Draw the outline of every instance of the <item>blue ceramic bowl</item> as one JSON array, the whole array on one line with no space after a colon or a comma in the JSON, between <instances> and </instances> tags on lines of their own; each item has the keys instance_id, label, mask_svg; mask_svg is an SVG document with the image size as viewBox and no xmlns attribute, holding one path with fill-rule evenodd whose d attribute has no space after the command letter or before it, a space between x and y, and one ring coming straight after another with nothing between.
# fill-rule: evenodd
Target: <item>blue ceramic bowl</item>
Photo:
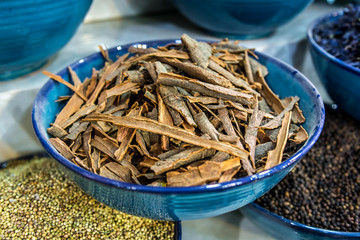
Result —
<instances>
[{"instance_id":1,"label":"blue ceramic bowl","mask_svg":"<svg viewBox=\"0 0 360 240\"><path fill-rule=\"evenodd\" d=\"M61 1L47 0L1 0L0 6L0 81L9 80L33 71L44 65L46 61L66 44L71 38L84 18L93 0L65 0Z\"/></svg>"},{"instance_id":2,"label":"blue ceramic bowl","mask_svg":"<svg viewBox=\"0 0 360 240\"><path fill-rule=\"evenodd\" d=\"M292 96L296 95L300 97L300 106L307 120L303 125L309 134L309 139L293 156L277 166L257 174L232 181L224 183L190 187L157 187L137 185L113 180L103 177L82 169L60 155L50 143L46 130L54 120L56 115L64 105L55 101L58 97L71 94L70 90L65 86L50 80L40 90L34 102L32 116L33 126L38 138L46 150L65 170L70 178L74 181L86 192L91 196L109 206L123 212L130 214L148 218L166 220L187 220L211 217L235 210L255 200L273 187L287 174L315 143L321 132L324 121L324 107L323 102L318 92L309 80L296 70L283 62L263 54L257 53L261 62L269 68L268 82L274 91L282 97ZM100 53L95 53L70 65L77 73L81 79L91 76L92 68L102 68L104 61ZM161 46L173 42L180 42L180 40L162 40L137 43L115 47L109 50L110 57L114 59L119 55L125 54L130 46L153 47ZM67 81L69 77L67 68L57 73Z\"/></svg>"},{"instance_id":3,"label":"blue ceramic bowl","mask_svg":"<svg viewBox=\"0 0 360 240\"><path fill-rule=\"evenodd\" d=\"M345 232L328 230L309 226L296 222L290 220L275 214L261 207L258 204L252 203L240 209L244 216L245 216L257 226L261 228L271 235L280 240L289 240L287 239L296 240L335 240L333 239L349 240L360 239L360 232Z\"/></svg>"},{"instance_id":4,"label":"blue ceramic bowl","mask_svg":"<svg viewBox=\"0 0 360 240\"><path fill-rule=\"evenodd\" d=\"M252 39L266 36L275 31L276 28L288 22L309 5L313 1L310 0L229 0L173 0L174 4L182 14L195 24L221 37L237 38L242 39Z\"/></svg>"},{"instance_id":5,"label":"blue ceramic bowl","mask_svg":"<svg viewBox=\"0 0 360 240\"><path fill-rule=\"evenodd\" d=\"M307 36L310 47L310 51L313 63L315 67L317 74L324 85L331 98L339 107L339 109L343 110L360 121L360 110L359 106L360 100L360 69L356 68L333 56L326 51L314 41L313 31L316 27L326 22L333 22L343 15L343 10L334 12L315 20L308 28Z\"/></svg>"}]
</instances>

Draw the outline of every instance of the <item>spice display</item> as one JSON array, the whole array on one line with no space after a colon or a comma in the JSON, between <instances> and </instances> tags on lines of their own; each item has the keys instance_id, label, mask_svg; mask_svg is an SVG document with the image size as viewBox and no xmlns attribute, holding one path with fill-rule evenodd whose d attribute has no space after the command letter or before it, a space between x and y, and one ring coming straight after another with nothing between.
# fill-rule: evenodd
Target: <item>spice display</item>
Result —
<instances>
[{"instance_id":1,"label":"spice display","mask_svg":"<svg viewBox=\"0 0 360 240\"><path fill-rule=\"evenodd\" d=\"M320 228L341 231L360 232L360 130L360 123L341 113L328 108L326 114L326 118L324 128L318 141L301 162L276 186L268 193L256 201L256 203L274 213L294 221Z\"/></svg>"},{"instance_id":2,"label":"spice display","mask_svg":"<svg viewBox=\"0 0 360 240\"><path fill-rule=\"evenodd\" d=\"M336 17L336 20L327 21L319 24L315 27L313 31L313 35L315 40L324 50L328 52L332 55L341 60L354 67L360 68L360 48L358 43L360 39L360 5L349 4L343 11L343 14Z\"/></svg>"},{"instance_id":3,"label":"spice display","mask_svg":"<svg viewBox=\"0 0 360 240\"><path fill-rule=\"evenodd\" d=\"M261 171L273 167L289 157L296 147L307 139L307 132L299 125L306 121L297 103L301 100L296 96L280 99L270 88L265 80L269 70L257 61L257 57L251 49L247 49L226 40L216 43L198 42L185 34L181 37L182 43L174 43L155 48L142 48L130 47L128 52L112 63L106 50L100 49L106 61L103 69L93 71L92 76L82 82L73 70L69 69L73 84L66 82L60 76L44 71L47 76L69 87L74 93L70 98L62 97L58 101L67 101L64 107L48 129L51 143L65 158L90 171L112 179L133 183L156 186L188 186L227 181Z\"/></svg>"},{"instance_id":4,"label":"spice display","mask_svg":"<svg viewBox=\"0 0 360 240\"><path fill-rule=\"evenodd\" d=\"M9 163L7 167L0 170L0 213L1 217L0 226L0 239L165 239L174 239L175 226L173 222L157 221L133 216L122 213L110 208L88 196L58 170L56 163L48 158L35 158L31 160L17 160Z\"/></svg>"}]
</instances>

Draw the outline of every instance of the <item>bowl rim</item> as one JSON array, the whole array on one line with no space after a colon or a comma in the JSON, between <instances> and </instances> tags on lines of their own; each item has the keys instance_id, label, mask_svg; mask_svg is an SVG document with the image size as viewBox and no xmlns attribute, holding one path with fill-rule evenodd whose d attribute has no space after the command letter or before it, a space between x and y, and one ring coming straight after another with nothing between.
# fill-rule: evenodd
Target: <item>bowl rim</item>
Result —
<instances>
[{"instance_id":1,"label":"bowl rim","mask_svg":"<svg viewBox=\"0 0 360 240\"><path fill-rule=\"evenodd\" d=\"M315 41L313 31L316 27L330 20L331 19L335 19L342 16L343 15L346 8L341 8L343 9L336 10L332 12L328 13L317 18L309 24L308 28L307 29L307 38L316 51L317 51L326 58L327 58L341 68L348 70L358 75L360 75L360 69L352 66L343 61L338 58L337 58L328 52L324 49Z\"/></svg>"},{"instance_id":2,"label":"bowl rim","mask_svg":"<svg viewBox=\"0 0 360 240\"><path fill-rule=\"evenodd\" d=\"M350 232L331 230L320 228L315 227L297 222L276 214L260 206L259 204L253 202L243 207L247 208L251 211L254 211L263 215L265 215L272 220L286 226L287 227L292 228L296 227L295 228L307 231L308 232L319 234L328 235L333 235L345 237L360 237L360 232Z\"/></svg>"},{"instance_id":3,"label":"bowl rim","mask_svg":"<svg viewBox=\"0 0 360 240\"><path fill-rule=\"evenodd\" d=\"M198 186L180 187L161 187L141 185L123 182L103 177L99 175L86 170L76 165L62 156L52 145L49 141L45 131L41 131L42 127L40 121L41 117L37 115L40 109L39 105L42 99L49 93L49 88L56 83L49 78L37 94L33 104L32 113L32 124L37 137L47 152L57 161L72 171L90 180L110 186L130 191L134 191L157 194L182 194L205 193L224 191L235 188L241 185L251 184L257 181L268 177L286 168L291 167L299 161L310 149L315 143L319 137L323 128L325 115L324 103L318 91L310 80L297 70L291 66L276 58L270 56L266 54L254 51L260 58L269 59L276 65L291 72L294 77L307 85L307 88L312 89L316 99L317 104L320 109L320 120L317 125L313 134L301 148L292 156L276 166L269 169L253 175L222 183L210 184ZM175 43L182 40L177 39L168 39L164 40L156 40L136 42L128 44L122 44L108 49L109 53L129 48L130 46L147 45L153 45L162 46L159 44ZM96 52L68 65L75 69L79 65L97 58L100 56L100 52ZM67 66L56 74L61 75L67 74ZM200 41L214 42L210 40L202 40Z\"/></svg>"}]
</instances>

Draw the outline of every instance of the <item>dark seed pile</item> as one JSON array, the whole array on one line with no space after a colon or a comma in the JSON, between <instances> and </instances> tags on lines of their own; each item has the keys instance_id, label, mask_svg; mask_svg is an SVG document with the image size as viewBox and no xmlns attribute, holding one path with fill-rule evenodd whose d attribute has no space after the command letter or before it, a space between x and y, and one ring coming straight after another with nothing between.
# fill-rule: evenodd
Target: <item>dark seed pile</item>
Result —
<instances>
[{"instance_id":1,"label":"dark seed pile","mask_svg":"<svg viewBox=\"0 0 360 240\"><path fill-rule=\"evenodd\" d=\"M267 194L255 201L261 206L276 214L297 222L316 227L321 228L340 231L360 232L360 122L354 120L349 117L335 111L327 108L325 125L321 136L315 145L306 156L294 169L289 175Z\"/></svg>"},{"instance_id":2,"label":"dark seed pile","mask_svg":"<svg viewBox=\"0 0 360 240\"><path fill-rule=\"evenodd\" d=\"M328 21L324 23L319 24L313 31L314 39L323 49L331 54L337 58L355 67L360 68L360 47L359 43L360 39L360 5L349 4L344 10L344 14L338 17L336 21Z\"/></svg>"},{"instance_id":3,"label":"dark seed pile","mask_svg":"<svg viewBox=\"0 0 360 240\"><path fill-rule=\"evenodd\" d=\"M63 174L57 169L57 165L47 157L42 159L26 160L11 162L8 167L0 170L0 239L165 239L174 239L174 222L156 221L124 214L108 207L91 198L83 192L74 184L65 178Z\"/></svg>"}]
</instances>

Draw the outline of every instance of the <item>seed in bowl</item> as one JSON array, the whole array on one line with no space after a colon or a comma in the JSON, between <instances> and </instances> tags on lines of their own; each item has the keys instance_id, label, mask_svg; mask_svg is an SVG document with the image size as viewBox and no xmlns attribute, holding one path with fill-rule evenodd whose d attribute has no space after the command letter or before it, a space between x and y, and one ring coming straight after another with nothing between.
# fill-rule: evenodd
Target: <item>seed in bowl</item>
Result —
<instances>
[{"instance_id":1,"label":"seed in bowl","mask_svg":"<svg viewBox=\"0 0 360 240\"><path fill-rule=\"evenodd\" d=\"M337 58L341 60L354 67L360 68L360 49L359 45L360 35L360 5L349 4L344 10L342 15L337 16L335 20L329 21L320 22L313 30L313 35L316 42L326 51Z\"/></svg>"},{"instance_id":2,"label":"seed in bowl","mask_svg":"<svg viewBox=\"0 0 360 240\"><path fill-rule=\"evenodd\" d=\"M66 85L74 91L74 96L58 99L68 101L47 132L54 137L49 140L63 156L77 165L102 176L121 181L154 186L190 186L227 181L271 168L290 156L299 144L307 140L308 135L301 125L305 119L299 107L297 96L280 99L270 88L264 80L268 72L265 66L258 62L253 51L226 40L212 44L196 41L185 34L181 37L182 43L175 43L155 48L142 48L130 47L128 53L119 57L115 62L111 61L106 50L101 51L106 61L103 69L93 71L92 77L81 82L74 71L69 68L73 84L67 82L60 77L48 72L44 72L47 76Z\"/></svg>"},{"instance_id":3,"label":"seed in bowl","mask_svg":"<svg viewBox=\"0 0 360 240\"><path fill-rule=\"evenodd\" d=\"M325 124L322 134L317 142L304 159L276 186L268 193L256 201L259 205L278 215L300 223L319 228L338 231L355 232L360 232L360 143L359 139L360 131L359 122L339 112L327 108Z\"/></svg>"}]
</instances>

